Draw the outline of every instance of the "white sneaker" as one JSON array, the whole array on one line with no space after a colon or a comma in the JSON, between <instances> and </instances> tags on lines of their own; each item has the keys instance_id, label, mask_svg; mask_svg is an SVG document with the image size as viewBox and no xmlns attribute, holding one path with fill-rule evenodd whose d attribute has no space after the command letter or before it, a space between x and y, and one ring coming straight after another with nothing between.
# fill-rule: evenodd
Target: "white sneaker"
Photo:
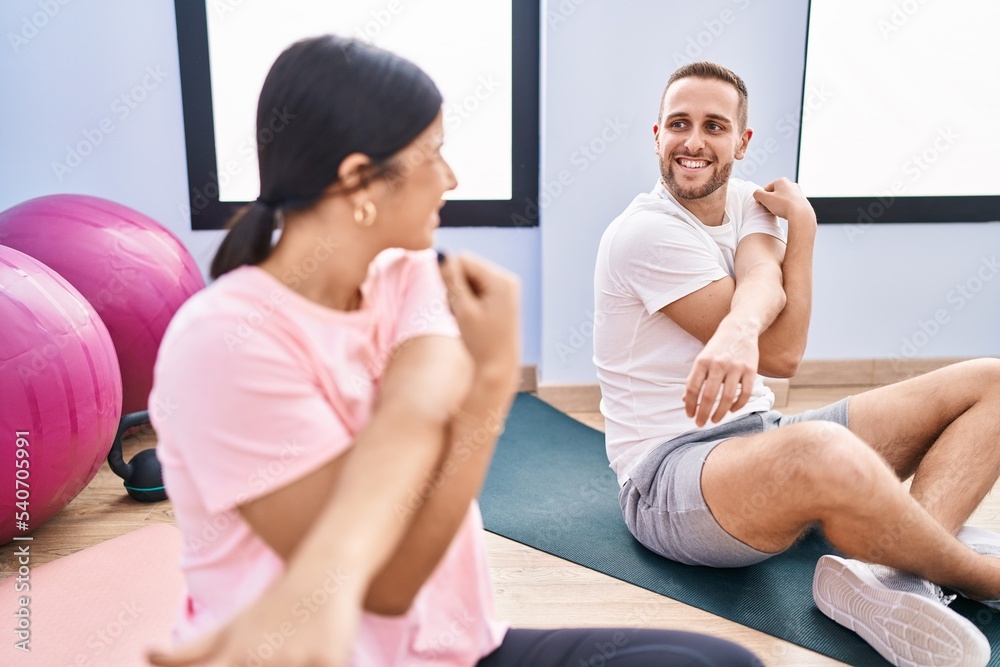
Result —
<instances>
[{"instance_id":1,"label":"white sneaker","mask_svg":"<svg viewBox=\"0 0 1000 667\"><path fill-rule=\"evenodd\" d=\"M964 544L981 554L1000 558L1000 535L989 530L967 526L964 526L957 535L957 538ZM986 600L979 603L1000 611L1000 600Z\"/></svg>"},{"instance_id":2,"label":"white sneaker","mask_svg":"<svg viewBox=\"0 0 1000 667\"><path fill-rule=\"evenodd\" d=\"M985 667L991 654L989 642L975 625L946 606L953 598L944 595L939 587L918 577L886 567L868 564L825 554L818 560L813 583L813 597L819 609L834 621L855 632L892 664L898 667Z\"/></svg>"},{"instance_id":3,"label":"white sneaker","mask_svg":"<svg viewBox=\"0 0 1000 667\"><path fill-rule=\"evenodd\" d=\"M1000 557L1000 535L990 530L969 526L965 526L958 532L957 536L960 541L980 553L986 555Z\"/></svg>"}]
</instances>

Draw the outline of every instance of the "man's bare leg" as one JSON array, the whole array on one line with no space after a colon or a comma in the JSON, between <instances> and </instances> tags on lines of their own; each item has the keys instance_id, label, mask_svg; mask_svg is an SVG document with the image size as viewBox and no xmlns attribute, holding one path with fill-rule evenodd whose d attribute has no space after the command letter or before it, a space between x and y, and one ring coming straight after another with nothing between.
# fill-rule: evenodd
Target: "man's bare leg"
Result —
<instances>
[{"instance_id":1,"label":"man's bare leg","mask_svg":"<svg viewBox=\"0 0 1000 667\"><path fill-rule=\"evenodd\" d=\"M830 541L850 557L910 571L938 584L960 589L979 599L1000 599L1000 560L982 556L965 547L907 492L881 456L846 428L830 422L804 422L721 443L709 454L702 472L702 491L713 516L730 535L763 552L778 552L790 546L808 526L818 521Z\"/></svg>"},{"instance_id":2,"label":"man's bare leg","mask_svg":"<svg viewBox=\"0 0 1000 667\"><path fill-rule=\"evenodd\" d=\"M910 494L953 535L980 504L1000 476L1000 359L978 359L953 365L906 381L869 391L852 397L849 404L849 429L884 457L901 480L913 476Z\"/></svg>"}]
</instances>

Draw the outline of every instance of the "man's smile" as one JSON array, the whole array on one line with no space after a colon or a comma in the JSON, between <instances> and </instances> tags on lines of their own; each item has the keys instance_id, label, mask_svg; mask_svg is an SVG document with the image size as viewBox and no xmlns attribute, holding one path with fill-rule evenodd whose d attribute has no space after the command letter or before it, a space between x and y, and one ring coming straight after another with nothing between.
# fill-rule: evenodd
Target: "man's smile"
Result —
<instances>
[{"instance_id":1,"label":"man's smile","mask_svg":"<svg viewBox=\"0 0 1000 667\"><path fill-rule=\"evenodd\" d=\"M677 157L674 162L685 172L695 173L707 167L711 164L709 160L684 157Z\"/></svg>"}]
</instances>

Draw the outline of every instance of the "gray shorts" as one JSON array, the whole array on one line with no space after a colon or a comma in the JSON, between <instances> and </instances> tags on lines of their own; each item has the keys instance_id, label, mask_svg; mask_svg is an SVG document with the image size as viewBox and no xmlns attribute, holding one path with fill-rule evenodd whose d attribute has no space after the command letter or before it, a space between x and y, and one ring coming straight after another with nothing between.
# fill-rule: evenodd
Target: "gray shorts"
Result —
<instances>
[{"instance_id":1,"label":"gray shorts","mask_svg":"<svg viewBox=\"0 0 1000 667\"><path fill-rule=\"evenodd\" d=\"M655 447L634 467L620 493L620 503L625 521L631 533L647 548L664 557L687 564L715 567L740 567L760 562L776 554L759 551L728 534L713 517L703 497L701 486L702 467L712 449L724 441L736 437L744 437L803 421L829 421L848 426L848 397L833 404L787 417L776 411L751 413L721 425L680 435Z\"/></svg>"}]
</instances>

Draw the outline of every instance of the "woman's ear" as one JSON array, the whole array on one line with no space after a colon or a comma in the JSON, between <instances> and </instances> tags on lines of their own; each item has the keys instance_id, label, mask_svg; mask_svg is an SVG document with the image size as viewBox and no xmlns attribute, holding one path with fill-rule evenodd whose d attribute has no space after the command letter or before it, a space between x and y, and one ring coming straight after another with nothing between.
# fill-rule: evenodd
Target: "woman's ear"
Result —
<instances>
[{"instance_id":1,"label":"woman's ear","mask_svg":"<svg viewBox=\"0 0 1000 667\"><path fill-rule=\"evenodd\" d=\"M341 190L349 192L359 187L363 187L368 184L362 183L362 175L372 163L370 157L362 153L355 153L350 154L343 159L338 169L338 182Z\"/></svg>"}]
</instances>

